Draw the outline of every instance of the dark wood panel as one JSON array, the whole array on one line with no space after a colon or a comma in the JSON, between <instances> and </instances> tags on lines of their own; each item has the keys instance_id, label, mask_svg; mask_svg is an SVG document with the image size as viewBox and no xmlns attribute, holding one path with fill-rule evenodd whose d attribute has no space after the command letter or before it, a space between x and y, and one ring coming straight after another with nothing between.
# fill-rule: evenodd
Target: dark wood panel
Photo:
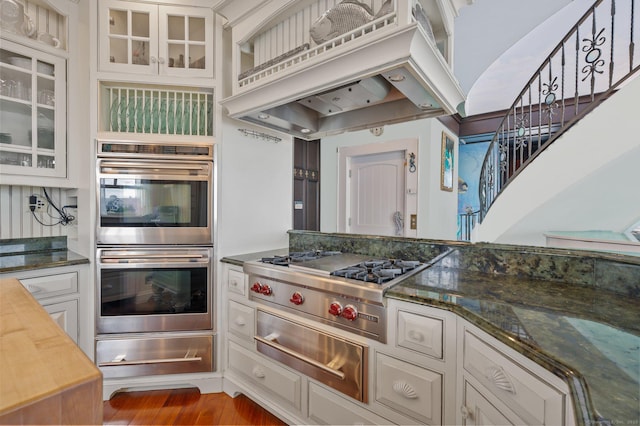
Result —
<instances>
[{"instance_id":1,"label":"dark wood panel","mask_svg":"<svg viewBox=\"0 0 640 426\"><path fill-rule=\"evenodd\" d=\"M286 425L281 420L242 394L234 399L223 393L201 394L197 388L178 389L123 392L117 394L109 400L103 403L104 425L119 425L124 424L139 425Z\"/></svg>"},{"instance_id":2,"label":"dark wood panel","mask_svg":"<svg viewBox=\"0 0 640 426\"><path fill-rule=\"evenodd\" d=\"M306 141L299 139L294 139L293 203L293 211L294 229L299 230L312 230L319 231L320 223L320 194L319 190L320 182L320 140ZM295 207L301 203L302 208Z\"/></svg>"}]
</instances>

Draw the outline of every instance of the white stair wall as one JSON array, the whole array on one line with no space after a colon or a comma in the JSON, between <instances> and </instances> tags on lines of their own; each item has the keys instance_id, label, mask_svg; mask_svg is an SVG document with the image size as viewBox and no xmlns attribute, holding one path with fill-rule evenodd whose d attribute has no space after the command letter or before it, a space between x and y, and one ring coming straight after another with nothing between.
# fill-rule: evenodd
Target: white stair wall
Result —
<instances>
[{"instance_id":1,"label":"white stair wall","mask_svg":"<svg viewBox=\"0 0 640 426\"><path fill-rule=\"evenodd\" d=\"M546 246L545 233L552 231L608 230L623 233L640 215L640 117L637 112L637 105L640 98L640 78L635 78L561 136L515 178L496 200L482 223L473 230L472 241L481 241L525 245Z\"/></svg>"}]
</instances>

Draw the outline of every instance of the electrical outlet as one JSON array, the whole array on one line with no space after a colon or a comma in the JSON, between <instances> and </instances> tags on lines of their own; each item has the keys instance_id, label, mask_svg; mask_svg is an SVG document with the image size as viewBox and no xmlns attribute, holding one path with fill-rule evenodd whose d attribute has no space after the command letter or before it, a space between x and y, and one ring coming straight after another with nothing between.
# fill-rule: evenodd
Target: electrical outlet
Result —
<instances>
[{"instance_id":1,"label":"electrical outlet","mask_svg":"<svg viewBox=\"0 0 640 426\"><path fill-rule=\"evenodd\" d=\"M44 197L37 195L31 195L28 199L28 207L30 211L40 211L46 208L46 201Z\"/></svg>"},{"instance_id":2,"label":"electrical outlet","mask_svg":"<svg viewBox=\"0 0 640 426\"><path fill-rule=\"evenodd\" d=\"M411 214L410 217L410 229L414 230L417 229L417 215L415 214Z\"/></svg>"}]
</instances>

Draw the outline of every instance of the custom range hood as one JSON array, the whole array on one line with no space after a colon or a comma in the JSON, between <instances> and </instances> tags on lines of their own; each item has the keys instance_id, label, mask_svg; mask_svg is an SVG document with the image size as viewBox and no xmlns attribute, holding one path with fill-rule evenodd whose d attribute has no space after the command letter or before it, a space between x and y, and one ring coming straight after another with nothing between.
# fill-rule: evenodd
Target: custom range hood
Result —
<instances>
[{"instance_id":1,"label":"custom range hood","mask_svg":"<svg viewBox=\"0 0 640 426\"><path fill-rule=\"evenodd\" d=\"M274 58L266 59L261 43L276 46L284 43L274 39L284 32L280 28L300 27L300 17L307 13L305 6L318 9L315 2L300 2L296 9L265 21L260 30L250 36L234 27L233 38L238 48L234 53L237 81L233 86L233 94L221 102L231 117L308 140L349 131L378 127L388 124L457 113L458 106L464 101L464 96L451 69L452 19L458 12L453 0L389 0L379 5L382 14L353 30L334 36L326 41L300 36L300 42L292 49L276 51ZM314 26L323 19L316 17L310 29L298 29L297 33L313 33ZM346 1L333 6L353 5L356 1ZM247 69L247 62L253 67Z\"/></svg>"}]
</instances>

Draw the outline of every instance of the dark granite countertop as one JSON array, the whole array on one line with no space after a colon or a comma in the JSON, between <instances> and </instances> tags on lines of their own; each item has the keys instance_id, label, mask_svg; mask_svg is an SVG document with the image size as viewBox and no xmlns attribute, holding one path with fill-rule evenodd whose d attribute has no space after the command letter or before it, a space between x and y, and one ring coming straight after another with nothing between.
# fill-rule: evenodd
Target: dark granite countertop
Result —
<instances>
[{"instance_id":1,"label":"dark granite countertop","mask_svg":"<svg viewBox=\"0 0 640 426\"><path fill-rule=\"evenodd\" d=\"M456 251L437 264L400 282L385 294L389 297L429 305L455 312L560 377L568 383L572 393L578 424L597 424L598 420L605 424L637 424L640 419L640 298L622 295L611 290L593 286L589 287L541 279L533 279L520 276L495 274L451 267L465 262L459 261L464 255Z\"/></svg>"},{"instance_id":2,"label":"dark granite countertop","mask_svg":"<svg viewBox=\"0 0 640 426\"><path fill-rule=\"evenodd\" d=\"M4 273L38 269L45 268L58 267L82 264L89 264L89 259L74 252L67 249L66 241L66 237L45 237L41 238L17 239L0 240L0 273Z\"/></svg>"}]
</instances>

